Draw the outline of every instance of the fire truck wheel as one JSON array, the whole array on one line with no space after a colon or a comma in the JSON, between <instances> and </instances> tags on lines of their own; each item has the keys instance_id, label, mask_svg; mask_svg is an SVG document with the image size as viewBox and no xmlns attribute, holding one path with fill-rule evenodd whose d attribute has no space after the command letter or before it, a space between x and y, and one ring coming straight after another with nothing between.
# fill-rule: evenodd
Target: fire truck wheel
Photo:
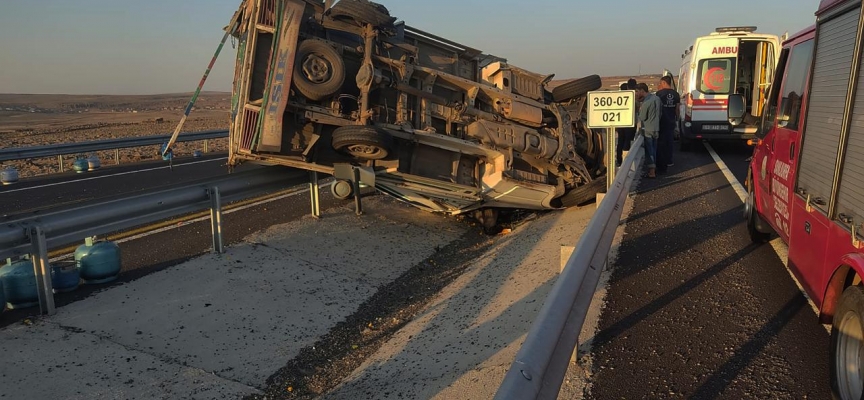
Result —
<instances>
[{"instance_id":1,"label":"fire truck wheel","mask_svg":"<svg viewBox=\"0 0 864 400\"><path fill-rule=\"evenodd\" d=\"M566 208L583 205L596 200L596 194L605 190L606 181L605 176L601 176L587 184L574 188L559 198L562 207L566 207Z\"/></svg>"},{"instance_id":2,"label":"fire truck wheel","mask_svg":"<svg viewBox=\"0 0 864 400\"><path fill-rule=\"evenodd\" d=\"M862 373L864 369L864 331L864 289L860 286L850 286L842 294L833 318L831 333L831 356L830 369L833 395L837 399L861 399L864 391L864 377Z\"/></svg>"},{"instance_id":3,"label":"fire truck wheel","mask_svg":"<svg viewBox=\"0 0 864 400\"><path fill-rule=\"evenodd\" d=\"M297 90L305 97L314 101L319 101L331 96L340 90L344 82L345 76L345 68L343 60L335 50L328 44L317 40L305 40L298 47L295 67L293 73L293 83Z\"/></svg>"},{"instance_id":4,"label":"fire truck wheel","mask_svg":"<svg viewBox=\"0 0 864 400\"><path fill-rule=\"evenodd\" d=\"M555 102L562 102L584 95L589 92L598 89L602 87L602 82L599 75L592 75L571 81L556 87L552 91L552 97Z\"/></svg>"},{"instance_id":5,"label":"fire truck wheel","mask_svg":"<svg viewBox=\"0 0 864 400\"><path fill-rule=\"evenodd\" d=\"M752 188L752 180L748 186L748 195L745 201L745 211L747 222L747 229L752 242L759 244L765 243L769 241L771 236L770 233L765 233L758 230L757 225L757 218L761 218L756 211L755 202L755 197Z\"/></svg>"},{"instance_id":6,"label":"fire truck wheel","mask_svg":"<svg viewBox=\"0 0 864 400\"><path fill-rule=\"evenodd\" d=\"M366 0L340 0L330 9L329 14L333 19L348 19L359 25L370 24L375 27L386 28L392 28L396 18L390 16L389 11L386 7L380 4Z\"/></svg>"},{"instance_id":7,"label":"fire truck wheel","mask_svg":"<svg viewBox=\"0 0 864 400\"><path fill-rule=\"evenodd\" d=\"M334 149L350 155L357 158L367 160L378 160L386 158L389 154L392 147L392 137L385 131L369 126L352 125L350 126L345 126L335 129L332 135L332 145Z\"/></svg>"}]
</instances>

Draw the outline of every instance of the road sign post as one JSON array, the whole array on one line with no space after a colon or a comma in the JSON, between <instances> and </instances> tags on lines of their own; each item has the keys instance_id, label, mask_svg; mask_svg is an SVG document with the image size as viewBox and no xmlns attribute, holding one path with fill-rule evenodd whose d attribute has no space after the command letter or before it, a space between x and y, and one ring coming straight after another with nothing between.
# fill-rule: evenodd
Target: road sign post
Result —
<instances>
[{"instance_id":1,"label":"road sign post","mask_svg":"<svg viewBox=\"0 0 864 400\"><path fill-rule=\"evenodd\" d=\"M588 114L587 123L589 128L605 128L607 132L606 138L607 190L615 179L616 163L615 155L616 151L615 128L631 128L636 125L635 114L635 91L628 91L601 91L588 93Z\"/></svg>"}]
</instances>

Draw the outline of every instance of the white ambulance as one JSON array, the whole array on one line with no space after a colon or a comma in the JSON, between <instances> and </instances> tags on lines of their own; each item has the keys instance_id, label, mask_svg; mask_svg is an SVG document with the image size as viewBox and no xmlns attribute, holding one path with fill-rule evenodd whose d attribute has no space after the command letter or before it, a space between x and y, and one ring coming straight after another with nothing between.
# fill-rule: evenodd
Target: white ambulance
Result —
<instances>
[{"instance_id":1,"label":"white ambulance","mask_svg":"<svg viewBox=\"0 0 864 400\"><path fill-rule=\"evenodd\" d=\"M759 123L767 90L773 79L773 73L779 56L780 40L779 36L755 33L757 27L721 27L709 35L697 38L694 44L683 52L678 84L681 100L680 140L681 150L688 151L695 142L706 140L745 140L753 138L760 127ZM747 117L744 124L733 127L727 121L728 96L733 93L742 94L747 102Z\"/></svg>"}]
</instances>

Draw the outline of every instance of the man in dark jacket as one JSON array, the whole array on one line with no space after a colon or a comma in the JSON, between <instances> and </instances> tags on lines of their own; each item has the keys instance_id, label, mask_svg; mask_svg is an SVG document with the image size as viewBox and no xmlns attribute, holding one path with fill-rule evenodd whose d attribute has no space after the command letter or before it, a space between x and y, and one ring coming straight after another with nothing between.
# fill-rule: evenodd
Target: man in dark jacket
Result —
<instances>
[{"instance_id":1,"label":"man in dark jacket","mask_svg":"<svg viewBox=\"0 0 864 400\"><path fill-rule=\"evenodd\" d=\"M679 94L672 88L672 77L667 75L662 77L658 85L659 90L655 93L662 103L662 109L660 123L659 136L657 146L657 172L665 173L668 167L673 165L673 159L675 128L677 123L679 110L680 98Z\"/></svg>"}]
</instances>

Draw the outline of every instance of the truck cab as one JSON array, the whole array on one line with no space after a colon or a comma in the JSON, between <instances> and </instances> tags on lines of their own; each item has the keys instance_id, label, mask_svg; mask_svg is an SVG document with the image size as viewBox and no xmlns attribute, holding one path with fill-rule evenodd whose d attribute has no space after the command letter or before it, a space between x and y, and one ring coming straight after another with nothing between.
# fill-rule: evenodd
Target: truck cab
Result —
<instances>
[{"instance_id":1,"label":"truck cab","mask_svg":"<svg viewBox=\"0 0 864 400\"><path fill-rule=\"evenodd\" d=\"M819 321L831 325L831 382L836 399L861 399L864 388L864 289L861 278L864 274L864 245L860 234L864 220L864 88L859 87L864 81L861 59L862 1L823 0L817 12L817 23L785 40L778 62L777 81L772 85L765 104L761 126L754 139L755 147L746 182L748 195L745 203L744 214L751 239L758 243L767 242L775 232L788 246L788 267L819 310ZM730 125L740 126L748 112L747 97L733 94L729 99L728 114Z\"/></svg>"}]
</instances>

